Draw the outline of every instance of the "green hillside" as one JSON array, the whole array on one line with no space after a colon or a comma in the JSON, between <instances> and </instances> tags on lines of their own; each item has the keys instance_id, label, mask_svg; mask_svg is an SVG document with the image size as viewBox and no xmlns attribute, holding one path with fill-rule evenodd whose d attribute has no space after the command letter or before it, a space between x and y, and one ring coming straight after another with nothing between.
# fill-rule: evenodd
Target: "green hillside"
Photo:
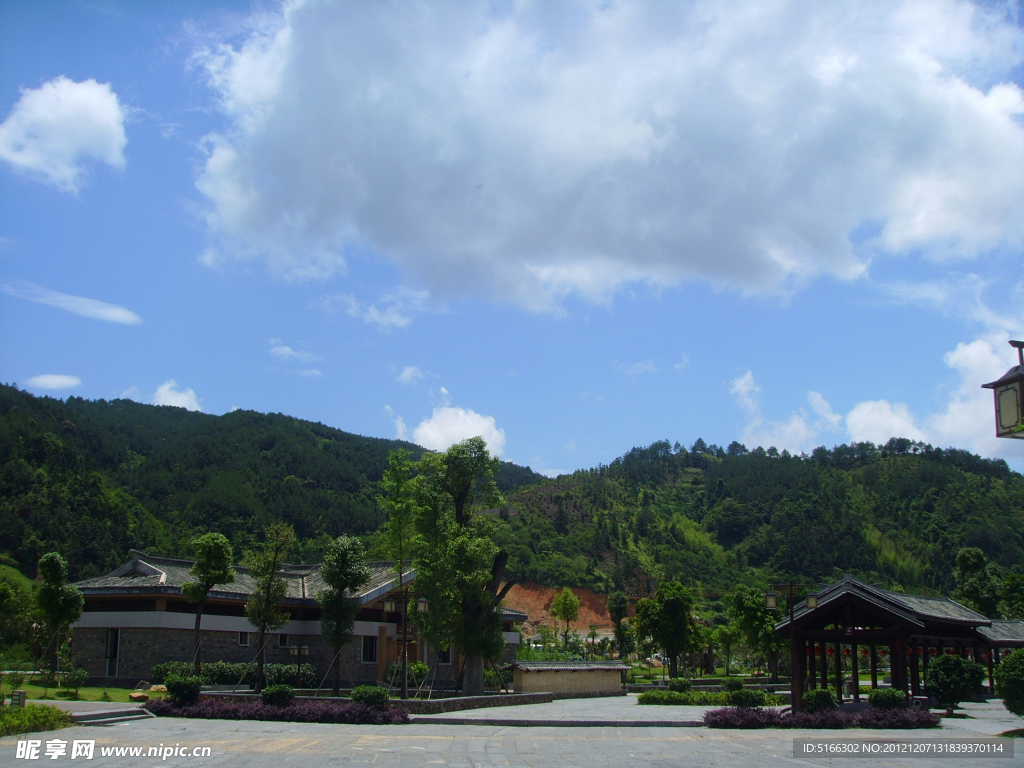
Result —
<instances>
[{"instance_id":1,"label":"green hillside","mask_svg":"<svg viewBox=\"0 0 1024 768\"><path fill-rule=\"evenodd\" d=\"M678 579L713 593L754 575L775 580L824 581L846 572L911 591L952 592L956 553L963 547L978 547L1004 572L1024 573L1024 478L1004 464L955 449L941 449L897 438L882 447L866 443L816 449L809 457L732 445L724 449L698 441L688 449L665 442L631 450L611 464L550 480L527 469L503 462L497 480L510 505L482 521L496 541L510 552L509 573L549 585L636 590L641 577ZM375 500L390 450L403 446L418 456L422 449L407 443L357 436L330 427L281 415L241 411L215 416L125 401L38 398L7 385L0 387L0 550L30 576L40 555L54 549L67 556L75 579L108 571L123 562L131 546L169 555L188 555L190 540L200 532L219 531L230 537L239 557L270 521L282 520L294 525L300 542L289 556L298 561L316 561L327 539L343 533L365 535L371 548L382 517Z\"/></svg>"},{"instance_id":2,"label":"green hillside","mask_svg":"<svg viewBox=\"0 0 1024 768\"><path fill-rule=\"evenodd\" d=\"M33 573L38 556L53 549L67 556L75 579L106 572L122 562L131 546L165 554L188 554L190 540L199 532L220 531L229 537L239 555L270 522L281 519L295 526L300 542L293 559L316 560L325 539L345 533L366 534L378 529L382 519L376 503L377 486L390 451L403 446L418 456L423 450L409 443L364 437L287 416L238 410L218 417L172 407L145 405L126 400L102 401L40 399L10 386L0 386L0 552L7 552L26 573ZM531 470L504 463L497 479L505 491L542 478Z\"/></svg>"}]
</instances>

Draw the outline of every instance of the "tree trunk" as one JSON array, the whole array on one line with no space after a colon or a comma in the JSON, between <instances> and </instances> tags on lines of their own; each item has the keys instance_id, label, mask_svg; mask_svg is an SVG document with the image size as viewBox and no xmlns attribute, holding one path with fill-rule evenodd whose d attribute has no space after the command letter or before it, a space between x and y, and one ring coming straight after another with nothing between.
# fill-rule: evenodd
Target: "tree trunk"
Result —
<instances>
[{"instance_id":1,"label":"tree trunk","mask_svg":"<svg viewBox=\"0 0 1024 768\"><path fill-rule=\"evenodd\" d=\"M194 654L193 675L198 677L201 673L201 620L204 601L201 601L196 604L196 615L194 631Z\"/></svg>"},{"instance_id":2,"label":"tree trunk","mask_svg":"<svg viewBox=\"0 0 1024 768\"><path fill-rule=\"evenodd\" d=\"M340 654L336 654L333 666L333 684L332 695L336 697L340 696Z\"/></svg>"},{"instance_id":3,"label":"tree trunk","mask_svg":"<svg viewBox=\"0 0 1024 768\"><path fill-rule=\"evenodd\" d=\"M670 664L670 668L669 677L675 679L678 675L678 663L676 654L669 657Z\"/></svg>"},{"instance_id":4,"label":"tree trunk","mask_svg":"<svg viewBox=\"0 0 1024 768\"><path fill-rule=\"evenodd\" d=\"M480 696L484 695L484 678L483 657L479 653L466 657L463 672L463 693L467 696Z\"/></svg>"},{"instance_id":5,"label":"tree trunk","mask_svg":"<svg viewBox=\"0 0 1024 768\"><path fill-rule=\"evenodd\" d=\"M254 682L253 690L257 693L261 692L263 688L263 676L265 660L265 629L261 627L258 634L259 649L258 651L256 676Z\"/></svg>"}]
</instances>

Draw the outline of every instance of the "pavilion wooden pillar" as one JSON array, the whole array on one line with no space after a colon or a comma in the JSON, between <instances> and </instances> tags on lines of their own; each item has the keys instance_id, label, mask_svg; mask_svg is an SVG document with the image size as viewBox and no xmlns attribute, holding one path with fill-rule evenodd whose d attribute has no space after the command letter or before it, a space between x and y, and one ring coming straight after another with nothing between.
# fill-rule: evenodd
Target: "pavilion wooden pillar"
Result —
<instances>
[{"instance_id":1,"label":"pavilion wooden pillar","mask_svg":"<svg viewBox=\"0 0 1024 768\"><path fill-rule=\"evenodd\" d=\"M906 668L906 657L903 643L899 638L895 638L890 644L889 650L891 687L906 692L905 676Z\"/></svg>"},{"instance_id":2,"label":"pavilion wooden pillar","mask_svg":"<svg viewBox=\"0 0 1024 768\"><path fill-rule=\"evenodd\" d=\"M802 699L804 688L806 656L805 643L804 639L800 633L794 631L791 625L791 672L790 676L791 700L791 707L793 712L800 711L802 707Z\"/></svg>"},{"instance_id":3,"label":"pavilion wooden pillar","mask_svg":"<svg viewBox=\"0 0 1024 768\"><path fill-rule=\"evenodd\" d=\"M988 656L987 663L989 683L989 693L995 695L994 672L994 664L995 648L988 648L987 650Z\"/></svg>"},{"instance_id":4,"label":"pavilion wooden pillar","mask_svg":"<svg viewBox=\"0 0 1024 768\"><path fill-rule=\"evenodd\" d=\"M822 688L828 688L828 668L826 643L822 640L819 645L821 660L821 670L820 683Z\"/></svg>"},{"instance_id":5,"label":"pavilion wooden pillar","mask_svg":"<svg viewBox=\"0 0 1024 768\"><path fill-rule=\"evenodd\" d=\"M916 643L909 648L910 652L911 692L913 696L919 696L921 691L919 671L919 663Z\"/></svg>"},{"instance_id":6,"label":"pavilion wooden pillar","mask_svg":"<svg viewBox=\"0 0 1024 768\"><path fill-rule=\"evenodd\" d=\"M869 646L870 652L871 688L876 690L878 686L877 673L877 651L875 643Z\"/></svg>"},{"instance_id":7,"label":"pavilion wooden pillar","mask_svg":"<svg viewBox=\"0 0 1024 768\"><path fill-rule=\"evenodd\" d=\"M842 701L843 693L843 678L841 658L841 644L837 642L834 646L835 672L835 684L837 696L841 702Z\"/></svg>"},{"instance_id":8,"label":"pavilion wooden pillar","mask_svg":"<svg viewBox=\"0 0 1024 768\"><path fill-rule=\"evenodd\" d=\"M853 683L853 698L854 702L860 702L859 683L859 671L858 646L854 643L851 647L851 675Z\"/></svg>"},{"instance_id":9,"label":"pavilion wooden pillar","mask_svg":"<svg viewBox=\"0 0 1024 768\"><path fill-rule=\"evenodd\" d=\"M809 652L807 657L808 659L808 678L809 688L817 688L816 647L813 641L807 645Z\"/></svg>"}]
</instances>

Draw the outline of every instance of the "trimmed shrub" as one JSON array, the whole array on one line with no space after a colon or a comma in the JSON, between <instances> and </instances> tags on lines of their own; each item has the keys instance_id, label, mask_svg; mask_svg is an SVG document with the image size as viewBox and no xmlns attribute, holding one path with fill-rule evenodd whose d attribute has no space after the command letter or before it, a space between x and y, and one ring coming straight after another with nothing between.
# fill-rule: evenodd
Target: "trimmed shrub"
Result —
<instances>
[{"instance_id":1,"label":"trimmed shrub","mask_svg":"<svg viewBox=\"0 0 1024 768\"><path fill-rule=\"evenodd\" d=\"M727 707L706 712L703 719L706 727L713 728L728 728L751 729L782 727L782 716L775 710L769 710L758 708L741 708Z\"/></svg>"},{"instance_id":2,"label":"trimmed shrub","mask_svg":"<svg viewBox=\"0 0 1024 768\"><path fill-rule=\"evenodd\" d=\"M835 693L830 688L817 688L808 690L804 693L802 698L805 709L808 713L812 713L837 709L838 705L838 700Z\"/></svg>"},{"instance_id":3,"label":"trimmed shrub","mask_svg":"<svg viewBox=\"0 0 1024 768\"><path fill-rule=\"evenodd\" d=\"M679 693L686 693L690 691L692 686L691 681L685 678L675 678L668 681L667 690Z\"/></svg>"},{"instance_id":4,"label":"trimmed shrub","mask_svg":"<svg viewBox=\"0 0 1024 768\"><path fill-rule=\"evenodd\" d=\"M256 670L256 664L236 663L219 661L201 664L200 676L204 685L236 685L241 680L242 685L254 685ZM157 684L164 683L168 676L175 675L186 677L192 675L193 665L187 662L168 662L154 665L150 671L151 680ZM264 666L267 685L285 684L294 685L296 677L296 666L292 664L269 663ZM301 686L307 688L315 688L319 682L315 666L309 662L301 665Z\"/></svg>"},{"instance_id":5,"label":"trimmed shrub","mask_svg":"<svg viewBox=\"0 0 1024 768\"><path fill-rule=\"evenodd\" d=\"M195 702L198 698L204 680L198 676L194 676L184 677L176 675L169 675L164 682L169 696L176 705L183 705Z\"/></svg>"},{"instance_id":6,"label":"trimmed shrub","mask_svg":"<svg viewBox=\"0 0 1024 768\"><path fill-rule=\"evenodd\" d=\"M353 702L367 706L382 708L387 708L390 698L388 689L381 686L371 685L362 685L353 689L351 696Z\"/></svg>"},{"instance_id":7,"label":"trimmed shrub","mask_svg":"<svg viewBox=\"0 0 1024 768\"><path fill-rule=\"evenodd\" d=\"M705 713L704 722L707 727L718 728L780 728L825 729L861 728L872 729L910 729L939 727L940 717L925 710L907 709L867 709L857 713L847 713L837 710L821 710L813 713L803 712L783 716L778 711L755 708L726 708L713 710Z\"/></svg>"},{"instance_id":8,"label":"trimmed shrub","mask_svg":"<svg viewBox=\"0 0 1024 768\"><path fill-rule=\"evenodd\" d=\"M209 719L250 720L317 723L358 724L402 724L408 722L408 711L403 708L382 708L353 702L344 704L324 701L294 701L288 706L266 705L258 701L237 702L211 698L201 699L189 705L174 706L163 700L154 700L147 704L147 710L159 717L179 717Z\"/></svg>"},{"instance_id":9,"label":"trimmed shrub","mask_svg":"<svg viewBox=\"0 0 1024 768\"><path fill-rule=\"evenodd\" d=\"M735 707L744 708L763 707L766 703L766 696L765 691L749 689L742 689L729 693L730 703Z\"/></svg>"},{"instance_id":10,"label":"trimmed shrub","mask_svg":"<svg viewBox=\"0 0 1024 768\"><path fill-rule=\"evenodd\" d=\"M284 684L278 684L263 689L261 693L261 699L263 704L280 707L290 705L294 699L294 695L292 687Z\"/></svg>"},{"instance_id":11,"label":"trimmed shrub","mask_svg":"<svg viewBox=\"0 0 1024 768\"><path fill-rule=\"evenodd\" d=\"M55 706L30 703L23 707L0 707L0 737L23 733L52 730L72 725L70 713L63 711Z\"/></svg>"},{"instance_id":12,"label":"trimmed shrub","mask_svg":"<svg viewBox=\"0 0 1024 768\"><path fill-rule=\"evenodd\" d=\"M14 671L5 677L10 691L22 689L26 679L26 674L21 671Z\"/></svg>"},{"instance_id":13,"label":"trimmed shrub","mask_svg":"<svg viewBox=\"0 0 1024 768\"><path fill-rule=\"evenodd\" d=\"M740 678L725 678L722 680L721 687L722 691L729 692L735 691L743 689L743 680Z\"/></svg>"},{"instance_id":14,"label":"trimmed shrub","mask_svg":"<svg viewBox=\"0 0 1024 768\"><path fill-rule=\"evenodd\" d=\"M655 705L717 706L728 706L733 703L731 698L734 694L721 692L692 691L685 693L681 693L665 690L655 690L642 692L638 697L638 704ZM785 704L784 697L767 694L761 691L751 691L754 695L759 697L760 703L754 706L780 706Z\"/></svg>"},{"instance_id":15,"label":"trimmed shrub","mask_svg":"<svg viewBox=\"0 0 1024 768\"><path fill-rule=\"evenodd\" d=\"M995 671L995 677L998 695L1002 698L1006 709L1017 716L1024 717L1024 649L1018 649L1004 658Z\"/></svg>"},{"instance_id":16,"label":"trimmed shrub","mask_svg":"<svg viewBox=\"0 0 1024 768\"><path fill-rule=\"evenodd\" d=\"M79 690L85 683L90 675L86 670L80 668L76 668L64 673L64 684L66 688L74 691L77 698Z\"/></svg>"},{"instance_id":17,"label":"trimmed shrub","mask_svg":"<svg viewBox=\"0 0 1024 768\"><path fill-rule=\"evenodd\" d=\"M868 696L869 702L871 706L881 710L886 710L899 709L906 706L906 695L902 690L895 688L878 688L880 689L871 690Z\"/></svg>"}]
</instances>

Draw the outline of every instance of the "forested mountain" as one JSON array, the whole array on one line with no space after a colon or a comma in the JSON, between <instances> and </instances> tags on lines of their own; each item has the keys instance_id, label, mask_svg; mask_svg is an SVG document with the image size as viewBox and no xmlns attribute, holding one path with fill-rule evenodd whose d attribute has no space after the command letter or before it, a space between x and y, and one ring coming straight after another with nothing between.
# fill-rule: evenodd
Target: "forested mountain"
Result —
<instances>
[{"instance_id":1,"label":"forested mountain","mask_svg":"<svg viewBox=\"0 0 1024 768\"><path fill-rule=\"evenodd\" d=\"M816 449L811 456L793 456L773 449L749 451L735 442L726 450L697 441L691 450L664 442L634 449L607 466L562 477L509 495L514 510L496 536L511 553L509 568L518 575L544 584L636 589L640 575L675 579L713 589L729 586L753 568L774 580L828 581L846 572L911 591L952 592L956 555L962 547L978 547L1005 572L1024 572L1024 478L1000 460L988 460L958 449L940 449L903 439L892 439L885 447L866 443Z\"/></svg>"},{"instance_id":2,"label":"forested mountain","mask_svg":"<svg viewBox=\"0 0 1024 768\"><path fill-rule=\"evenodd\" d=\"M423 449L409 443L365 437L283 415L236 411L218 417L172 407L146 405L127 400L89 401L73 397L63 402L0 385L0 548L31 574L40 555L53 549L67 556L75 579L106 572L124 561L129 547L143 548L155 553L188 555L190 541L198 532L217 531L227 535L240 555L270 521L283 520L294 526L300 543L291 555L296 560L316 560L325 540L343 533L368 534L383 522L375 499L389 451L403 446L417 457ZM503 462L498 481L504 491L542 478L529 469Z\"/></svg>"},{"instance_id":3,"label":"forested mountain","mask_svg":"<svg viewBox=\"0 0 1024 768\"><path fill-rule=\"evenodd\" d=\"M509 573L547 585L636 590L641 577L677 579L713 592L754 573L773 580L824 581L846 572L911 591L952 592L955 556L962 547L978 547L1003 571L1024 573L1024 478L1004 464L955 449L941 449L895 438L883 447L865 443L817 449L808 457L732 444L726 450L697 440L689 449L663 442L632 450L609 465L548 480L528 469L503 462L497 481L510 505L486 520L496 541L510 552ZM41 399L5 385L0 388L0 548L31 576L41 553L57 549L69 559L75 579L105 572L122 563L130 546L170 555L189 555L189 542L198 532L219 531L230 537L239 557L271 520L293 524L300 540L290 559L316 561L326 539L345 533L364 535L372 549L382 518L375 499L389 451L402 446L418 456L423 450L408 443L356 436L334 428L281 415L239 411L217 416L131 402Z\"/></svg>"}]
</instances>

